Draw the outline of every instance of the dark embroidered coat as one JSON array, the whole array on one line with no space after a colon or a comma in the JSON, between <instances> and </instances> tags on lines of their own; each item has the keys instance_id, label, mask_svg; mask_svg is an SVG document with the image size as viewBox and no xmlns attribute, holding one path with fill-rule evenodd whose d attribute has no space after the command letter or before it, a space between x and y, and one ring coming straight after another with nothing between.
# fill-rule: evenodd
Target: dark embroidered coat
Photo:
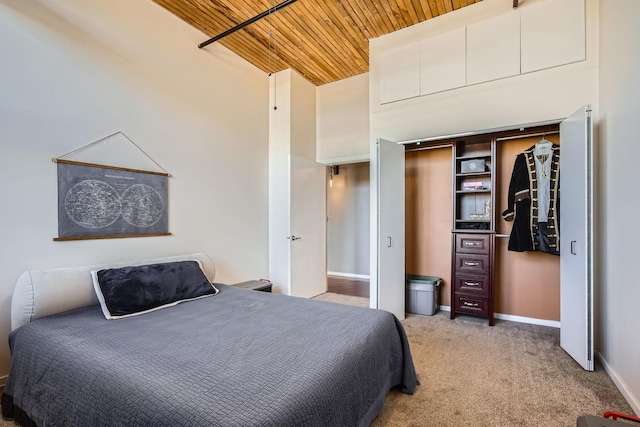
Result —
<instances>
[{"instance_id":1,"label":"dark embroidered coat","mask_svg":"<svg viewBox=\"0 0 640 427\"><path fill-rule=\"evenodd\" d=\"M560 152L559 145L553 143L550 170L550 186L548 222L538 224L538 189L535 160L533 152L535 146L531 147L518 155L516 158L509 187L508 200L508 208L501 214L506 221L514 221L509 241L508 249L512 251L539 251L560 255L559 240L560 235L559 224L559 202L560 198L559 185L559 158Z\"/></svg>"}]
</instances>

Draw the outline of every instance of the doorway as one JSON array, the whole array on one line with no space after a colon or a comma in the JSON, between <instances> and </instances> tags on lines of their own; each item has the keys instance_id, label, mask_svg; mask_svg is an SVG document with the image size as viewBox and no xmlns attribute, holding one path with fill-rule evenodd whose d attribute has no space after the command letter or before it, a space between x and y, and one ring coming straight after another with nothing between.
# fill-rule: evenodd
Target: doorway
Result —
<instances>
[{"instance_id":1,"label":"doorway","mask_svg":"<svg viewBox=\"0 0 640 427\"><path fill-rule=\"evenodd\" d=\"M327 278L328 292L338 294L369 299L370 275L370 168L369 162L342 164L327 167Z\"/></svg>"}]
</instances>

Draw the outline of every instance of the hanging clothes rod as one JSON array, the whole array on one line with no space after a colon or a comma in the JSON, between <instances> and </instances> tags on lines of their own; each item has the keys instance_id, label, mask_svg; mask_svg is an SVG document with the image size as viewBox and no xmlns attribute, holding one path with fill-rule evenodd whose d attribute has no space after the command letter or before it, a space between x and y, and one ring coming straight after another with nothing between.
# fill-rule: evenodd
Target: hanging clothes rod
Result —
<instances>
[{"instance_id":1,"label":"hanging clothes rod","mask_svg":"<svg viewBox=\"0 0 640 427\"><path fill-rule=\"evenodd\" d=\"M410 151L420 151L437 149L444 148L450 148L454 146L451 144L443 144L441 145L426 145L422 147L410 149ZM420 143L415 144L420 146Z\"/></svg>"},{"instance_id":2,"label":"hanging clothes rod","mask_svg":"<svg viewBox=\"0 0 640 427\"><path fill-rule=\"evenodd\" d=\"M528 134L521 135L517 135L506 137L496 138L496 141L512 140L517 139L532 137L542 136L555 134L559 134L561 132L557 131L549 131L545 132L540 132Z\"/></svg>"},{"instance_id":3,"label":"hanging clothes rod","mask_svg":"<svg viewBox=\"0 0 640 427\"><path fill-rule=\"evenodd\" d=\"M225 31L222 33L199 44L198 48L202 49L210 44L215 42L245 27L279 10L296 2L298 0L287 0L269 9L230 29Z\"/></svg>"}]
</instances>

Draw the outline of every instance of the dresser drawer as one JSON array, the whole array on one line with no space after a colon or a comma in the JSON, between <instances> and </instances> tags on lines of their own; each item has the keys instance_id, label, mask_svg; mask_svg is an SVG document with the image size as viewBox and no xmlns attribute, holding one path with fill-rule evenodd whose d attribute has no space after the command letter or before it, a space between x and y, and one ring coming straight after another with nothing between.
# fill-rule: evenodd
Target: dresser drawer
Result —
<instances>
[{"instance_id":1,"label":"dresser drawer","mask_svg":"<svg viewBox=\"0 0 640 427\"><path fill-rule=\"evenodd\" d=\"M489 261L489 255L463 254L456 254L456 272L459 273L474 275L489 275L490 270Z\"/></svg>"},{"instance_id":2,"label":"dresser drawer","mask_svg":"<svg viewBox=\"0 0 640 427\"><path fill-rule=\"evenodd\" d=\"M489 290L489 280L487 276L476 276L456 275L455 282L455 291L458 292L472 293L484 296L488 296Z\"/></svg>"},{"instance_id":3,"label":"dresser drawer","mask_svg":"<svg viewBox=\"0 0 640 427\"><path fill-rule=\"evenodd\" d=\"M456 253L463 253L486 254L490 254L490 235L486 234L456 234Z\"/></svg>"},{"instance_id":4,"label":"dresser drawer","mask_svg":"<svg viewBox=\"0 0 640 427\"><path fill-rule=\"evenodd\" d=\"M485 316L489 316L489 299L483 298L478 298L470 296L456 295L455 300L455 311L459 313L464 313L474 315Z\"/></svg>"}]
</instances>

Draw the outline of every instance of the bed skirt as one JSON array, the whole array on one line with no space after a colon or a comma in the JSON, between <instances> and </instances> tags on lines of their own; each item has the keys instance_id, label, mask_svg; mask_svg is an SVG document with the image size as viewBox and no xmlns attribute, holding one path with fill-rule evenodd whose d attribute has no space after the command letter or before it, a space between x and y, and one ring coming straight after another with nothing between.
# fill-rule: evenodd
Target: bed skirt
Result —
<instances>
[{"instance_id":1,"label":"bed skirt","mask_svg":"<svg viewBox=\"0 0 640 427\"><path fill-rule=\"evenodd\" d=\"M13 421L23 427L37 427L36 423L20 408L14 405L13 401L13 397L3 392L1 400L2 410L2 415L3 419Z\"/></svg>"}]
</instances>

